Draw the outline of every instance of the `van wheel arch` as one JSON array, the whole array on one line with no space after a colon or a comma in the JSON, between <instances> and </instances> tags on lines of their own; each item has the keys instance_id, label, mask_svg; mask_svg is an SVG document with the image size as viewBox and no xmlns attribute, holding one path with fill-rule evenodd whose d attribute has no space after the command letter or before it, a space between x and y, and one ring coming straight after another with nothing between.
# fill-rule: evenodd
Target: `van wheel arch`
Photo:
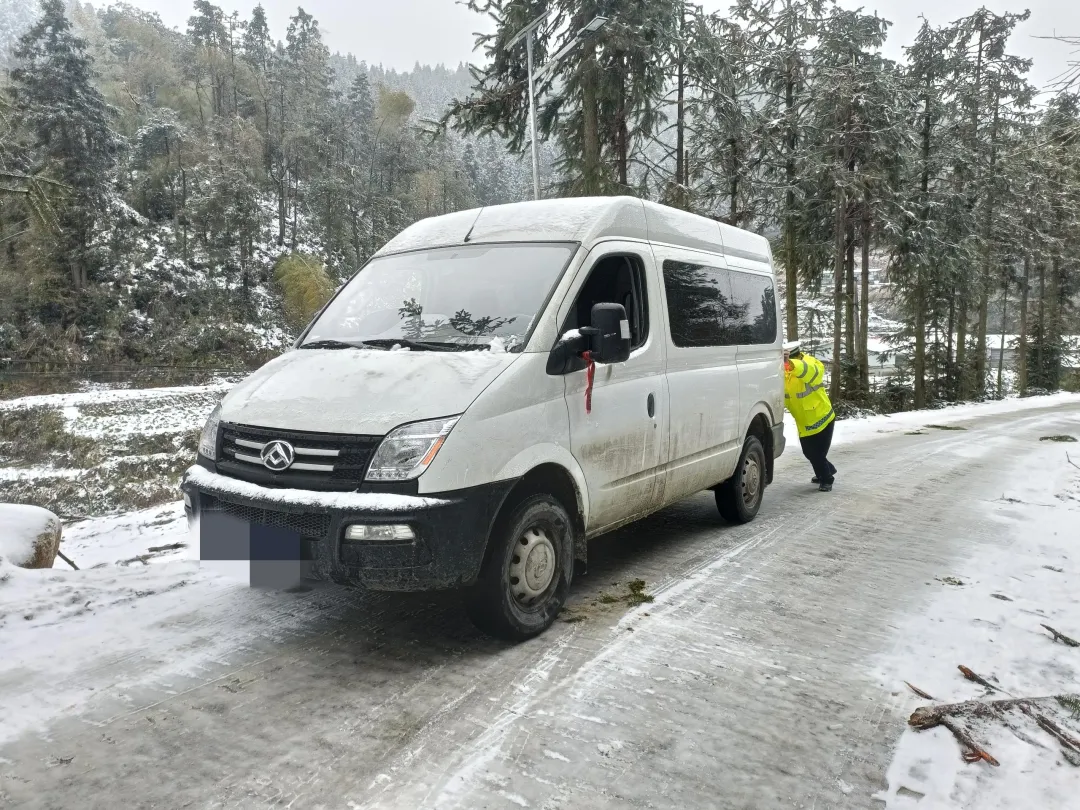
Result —
<instances>
[{"instance_id":1,"label":"van wheel arch","mask_svg":"<svg viewBox=\"0 0 1080 810\"><path fill-rule=\"evenodd\" d=\"M505 497L492 524L485 556L485 564L492 553L491 537L518 505L535 494L546 494L555 497L562 505L572 520L574 529L573 560L584 564L587 560L587 548L583 502L581 495L573 478L565 468L555 463L546 463L532 469L519 480Z\"/></svg>"},{"instance_id":2,"label":"van wheel arch","mask_svg":"<svg viewBox=\"0 0 1080 810\"><path fill-rule=\"evenodd\" d=\"M541 465L519 480L505 497L488 535L484 559L478 579L464 591L466 611L476 626L489 634L512 641L521 641L534 637L551 626L564 606L572 582L575 560L584 544L584 534L577 490L569 473L556 465Z\"/></svg>"},{"instance_id":3,"label":"van wheel arch","mask_svg":"<svg viewBox=\"0 0 1080 810\"><path fill-rule=\"evenodd\" d=\"M770 485L773 483L775 463L775 451L772 427L766 414L760 411L751 421L744 438L754 437L758 438L765 451L766 477L766 484Z\"/></svg>"}]
</instances>

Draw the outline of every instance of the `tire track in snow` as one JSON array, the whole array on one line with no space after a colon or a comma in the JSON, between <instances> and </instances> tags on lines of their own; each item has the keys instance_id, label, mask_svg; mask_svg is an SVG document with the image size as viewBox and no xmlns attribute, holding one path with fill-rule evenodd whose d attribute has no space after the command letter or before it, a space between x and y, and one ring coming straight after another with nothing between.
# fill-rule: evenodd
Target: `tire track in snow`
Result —
<instances>
[{"instance_id":1,"label":"tire track in snow","mask_svg":"<svg viewBox=\"0 0 1080 810\"><path fill-rule=\"evenodd\" d=\"M632 610L618 622L611 632L611 637L601 648L583 661L565 663L573 670L552 683L549 677L577 634L572 630L560 639L552 650L542 655L536 665L514 688L521 693L513 704L501 710L485 731L460 751L458 764L446 766L439 775L442 785L433 797L434 787L409 806L443 808L475 806L463 801L471 788L482 778L482 769L501 755L512 732L540 704L573 688L588 689L596 682L589 679L598 675L597 669L635 640L623 631L636 617ZM785 523L784 518L773 518L767 527L729 549L688 569L673 573L656 591L649 612L659 618L684 606L706 579L722 567L757 549L773 544ZM412 761L419 751L412 750L402 755L401 761ZM369 810L382 806L377 802L357 806ZM395 796L396 807L401 805L402 796ZM392 786L387 783L384 793Z\"/></svg>"}]
</instances>

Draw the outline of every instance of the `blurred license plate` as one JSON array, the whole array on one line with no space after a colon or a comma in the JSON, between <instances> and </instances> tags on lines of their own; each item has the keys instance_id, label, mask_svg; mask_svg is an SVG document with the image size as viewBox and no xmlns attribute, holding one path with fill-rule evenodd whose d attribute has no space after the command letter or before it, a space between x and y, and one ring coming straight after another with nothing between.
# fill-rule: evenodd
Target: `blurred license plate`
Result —
<instances>
[{"instance_id":1,"label":"blurred license plate","mask_svg":"<svg viewBox=\"0 0 1080 810\"><path fill-rule=\"evenodd\" d=\"M252 586L278 589L292 587L311 575L311 561L305 559L305 544L299 532L285 528L252 523L223 512L207 511L199 516L199 547L201 561L226 564L225 568L231 572L239 571L238 563L242 563L247 573L246 579Z\"/></svg>"}]
</instances>

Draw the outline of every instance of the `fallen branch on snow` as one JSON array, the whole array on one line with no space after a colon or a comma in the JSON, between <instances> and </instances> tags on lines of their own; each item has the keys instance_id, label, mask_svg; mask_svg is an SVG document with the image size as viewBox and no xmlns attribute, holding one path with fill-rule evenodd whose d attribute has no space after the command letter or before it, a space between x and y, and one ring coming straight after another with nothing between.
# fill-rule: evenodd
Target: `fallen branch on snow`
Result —
<instances>
[{"instance_id":1,"label":"fallen branch on snow","mask_svg":"<svg viewBox=\"0 0 1080 810\"><path fill-rule=\"evenodd\" d=\"M1004 712L1023 706L1030 709L1037 706L1042 702L1057 700L1054 696L1039 698L1020 698L989 701L977 700L919 708L909 718L909 725L920 730L925 730L941 725L942 718L959 717L982 719L1000 719Z\"/></svg>"},{"instance_id":2,"label":"fallen branch on snow","mask_svg":"<svg viewBox=\"0 0 1080 810\"><path fill-rule=\"evenodd\" d=\"M996 768L1001 765L995 758L976 743L966 730L948 718L942 718L939 724L949 730L961 745L968 750L963 755L966 762L985 761Z\"/></svg>"},{"instance_id":3,"label":"fallen branch on snow","mask_svg":"<svg viewBox=\"0 0 1080 810\"><path fill-rule=\"evenodd\" d=\"M963 757L967 762L984 761L996 767L1001 765L994 757L977 744L967 731L954 721L953 717L985 711L988 704L978 701L973 701L968 703L952 704L936 707L924 707L916 710L909 718L909 725L919 730L927 730L940 726L947 728L957 740L963 749Z\"/></svg>"},{"instance_id":4,"label":"fallen branch on snow","mask_svg":"<svg viewBox=\"0 0 1080 810\"><path fill-rule=\"evenodd\" d=\"M1035 719L1039 726L1056 738L1064 746L1071 749L1080 754L1080 741L1070 735L1063 730L1054 722L1042 715L1037 715Z\"/></svg>"},{"instance_id":5,"label":"fallen branch on snow","mask_svg":"<svg viewBox=\"0 0 1080 810\"><path fill-rule=\"evenodd\" d=\"M61 551L57 550L57 556L61 558L65 562L71 566L75 571L80 570L76 564Z\"/></svg>"},{"instance_id":6,"label":"fallen branch on snow","mask_svg":"<svg viewBox=\"0 0 1080 810\"><path fill-rule=\"evenodd\" d=\"M909 682L905 681L905 683L909 688L913 692L917 695L925 699L930 700L936 700L931 695L920 689L915 686Z\"/></svg>"},{"instance_id":7,"label":"fallen branch on snow","mask_svg":"<svg viewBox=\"0 0 1080 810\"><path fill-rule=\"evenodd\" d=\"M1003 692L1001 688L983 678L964 665L959 665L958 668L967 680L974 682L981 685L994 692Z\"/></svg>"},{"instance_id":8,"label":"fallen branch on snow","mask_svg":"<svg viewBox=\"0 0 1080 810\"><path fill-rule=\"evenodd\" d=\"M1080 465L1079 465L1075 462L1072 461L1068 453L1066 453L1066 457L1069 464L1070 464L1078 469L1080 469Z\"/></svg>"},{"instance_id":9,"label":"fallen branch on snow","mask_svg":"<svg viewBox=\"0 0 1080 810\"><path fill-rule=\"evenodd\" d=\"M1044 703L1049 707L1066 699L1077 699L1068 695L1063 696L1009 699L990 701L973 701L918 708L909 718L908 724L918 730L927 730L940 726L948 729L962 746L964 759L968 762L984 761L996 767L1000 764L994 757L981 747L961 725L955 721L960 718L1001 721L1007 712L1017 709L1030 718L1042 729L1059 741L1063 747L1063 754L1071 764L1080 764L1080 741L1059 726L1039 710Z\"/></svg>"},{"instance_id":10,"label":"fallen branch on snow","mask_svg":"<svg viewBox=\"0 0 1080 810\"><path fill-rule=\"evenodd\" d=\"M1062 756L1067 762L1075 767L1080 767L1080 741L1069 734L1054 722L1042 714L1033 714L1029 707L1021 705L1021 710L1029 717L1034 720L1040 728L1055 738L1062 745Z\"/></svg>"},{"instance_id":11,"label":"fallen branch on snow","mask_svg":"<svg viewBox=\"0 0 1080 810\"><path fill-rule=\"evenodd\" d=\"M1052 634L1054 642L1057 643L1059 640L1068 646L1076 648L1080 648L1080 642L1077 641L1063 634L1046 624L1042 624L1041 626Z\"/></svg>"}]
</instances>

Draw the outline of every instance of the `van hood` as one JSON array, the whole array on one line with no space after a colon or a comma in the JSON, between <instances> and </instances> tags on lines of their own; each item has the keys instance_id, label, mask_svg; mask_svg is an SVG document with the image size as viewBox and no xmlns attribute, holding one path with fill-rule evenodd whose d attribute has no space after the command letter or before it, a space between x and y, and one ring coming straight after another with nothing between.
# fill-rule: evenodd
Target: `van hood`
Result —
<instances>
[{"instance_id":1,"label":"van hood","mask_svg":"<svg viewBox=\"0 0 1080 810\"><path fill-rule=\"evenodd\" d=\"M300 350L293 350L273 360L235 387L222 401L222 422L287 430L382 436L406 422L457 415L465 411L481 392L520 356L486 351L461 353L361 350Z\"/></svg>"}]
</instances>

